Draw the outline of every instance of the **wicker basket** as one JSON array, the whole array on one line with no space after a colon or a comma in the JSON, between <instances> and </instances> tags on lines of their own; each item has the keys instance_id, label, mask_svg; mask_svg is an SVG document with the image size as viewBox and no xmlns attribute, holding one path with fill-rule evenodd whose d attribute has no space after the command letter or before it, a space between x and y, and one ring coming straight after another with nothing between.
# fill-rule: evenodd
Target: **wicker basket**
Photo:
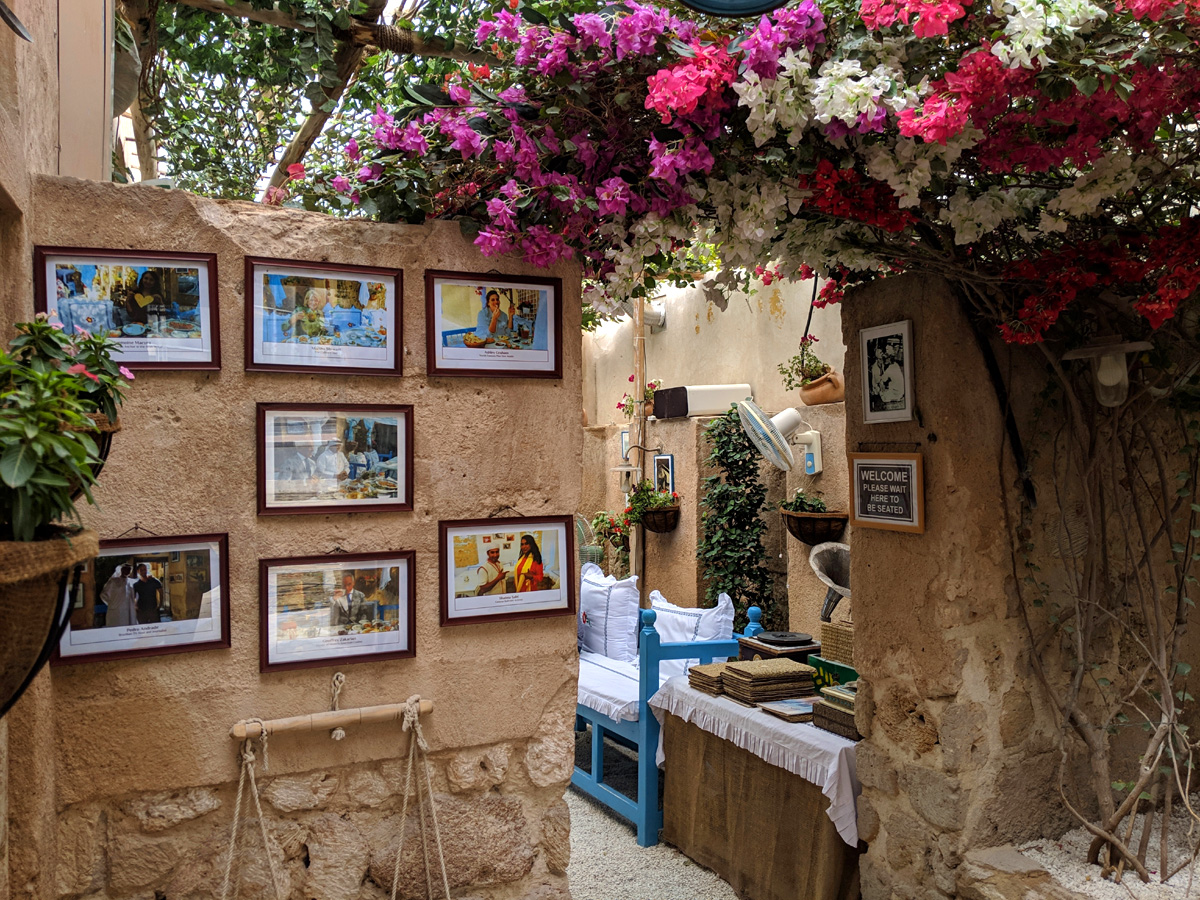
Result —
<instances>
[{"instance_id":1,"label":"wicker basket","mask_svg":"<svg viewBox=\"0 0 1200 900\"><path fill-rule=\"evenodd\" d=\"M821 655L826 659L854 667L853 641L854 628L852 623L821 623Z\"/></svg>"},{"instance_id":2,"label":"wicker basket","mask_svg":"<svg viewBox=\"0 0 1200 900\"><path fill-rule=\"evenodd\" d=\"M24 542L0 542L0 637L0 717L4 714L21 695L52 654L67 623L64 606L68 579L89 559L96 557L99 551L98 535L91 531L83 531L46 541Z\"/></svg>"},{"instance_id":3,"label":"wicker basket","mask_svg":"<svg viewBox=\"0 0 1200 900\"><path fill-rule=\"evenodd\" d=\"M665 533L675 530L680 520L680 506L670 506L646 510L641 517L641 523L649 531L657 533Z\"/></svg>"},{"instance_id":4,"label":"wicker basket","mask_svg":"<svg viewBox=\"0 0 1200 900\"><path fill-rule=\"evenodd\" d=\"M805 544L813 545L839 540L848 521L848 513L840 512L793 512L781 509L781 515L790 534Z\"/></svg>"},{"instance_id":5,"label":"wicker basket","mask_svg":"<svg viewBox=\"0 0 1200 900\"><path fill-rule=\"evenodd\" d=\"M823 701L819 701L813 705L813 725L817 727L853 741L858 741L862 739L862 735L856 730L854 713Z\"/></svg>"}]
</instances>

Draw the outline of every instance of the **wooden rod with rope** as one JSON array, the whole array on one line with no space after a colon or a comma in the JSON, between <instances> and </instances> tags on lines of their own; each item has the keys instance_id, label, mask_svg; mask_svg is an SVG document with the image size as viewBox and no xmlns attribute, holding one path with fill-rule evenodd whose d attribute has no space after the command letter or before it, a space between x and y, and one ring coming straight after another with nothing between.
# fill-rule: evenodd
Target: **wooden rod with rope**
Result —
<instances>
[{"instance_id":1,"label":"wooden rod with rope","mask_svg":"<svg viewBox=\"0 0 1200 900\"><path fill-rule=\"evenodd\" d=\"M341 727L396 721L403 718L406 706L403 702L376 706L324 712L286 718L267 720L248 719L237 722L230 730L230 738L242 740L259 737L264 731L269 735L276 735L281 733L318 731ZM433 711L433 701L426 699L420 699L420 715L426 715Z\"/></svg>"}]
</instances>

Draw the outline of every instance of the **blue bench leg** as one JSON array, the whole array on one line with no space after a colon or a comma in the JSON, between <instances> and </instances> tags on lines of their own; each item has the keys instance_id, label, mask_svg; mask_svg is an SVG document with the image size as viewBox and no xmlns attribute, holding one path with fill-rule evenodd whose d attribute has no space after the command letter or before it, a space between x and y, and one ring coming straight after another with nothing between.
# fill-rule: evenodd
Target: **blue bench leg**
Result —
<instances>
[{"instance_id":1,"label":"blue bench leg","mask_svg":"<svg viewBox=\"0 0 1200 900\"><path fill-rule=\"evenodd\" d=\"M642 848L657 845L659 831L662 825L662 813L659 807L659 774L656 762L658 744L659 724L647 708L639 725L640 738L638 752L637 825L637 842Z\"/></svg>"},{"instance_id":2,"label":"blue bench leg","mask_svg":"<svg viewBox=\"0 0 1200 900\"><path fill-rule=\"evenodd\" d=\"M604 739L604 730L592 721L591 726L592 731L591 740L591 778L597 784L603 783L603 761Z\"/></svg>"}]
</instances>

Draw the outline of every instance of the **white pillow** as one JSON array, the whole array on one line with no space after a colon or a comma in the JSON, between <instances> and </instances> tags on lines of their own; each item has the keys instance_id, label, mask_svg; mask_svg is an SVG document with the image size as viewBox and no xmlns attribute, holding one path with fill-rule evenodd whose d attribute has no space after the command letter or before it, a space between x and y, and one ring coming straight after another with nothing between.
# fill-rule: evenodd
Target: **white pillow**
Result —
<instances>
[{"instance_id":1,"label":"white pillow","mask_svg":"<svg viewBox=\"0 0 1200 900\"><path fill-rule=\"evenodd\" d=\"M614 660L629 662L637 659L637 636L640 612L636 575L619 581L613 575L605 575L598 565L587 563L581 569L580 611L578 622L578 634L582 649L597 653Z\"/></svg>"},{"instance_id":2,"label":"white pillow","mask_svg":"<svg viewBox=\"0 0 1200 900\"><path fill-rule=\"evenodd\" d=\"M704 609L679 607L669 603L657 590L650 593L651 608L658 614L654 625L664 643L733 639L734 606L728 594L720 593L716 607ZM688 667L699 664L699 658L683 660L665 660L660 663L660 673L672 675L684 675Z\"/></svg>"}]
</instances>

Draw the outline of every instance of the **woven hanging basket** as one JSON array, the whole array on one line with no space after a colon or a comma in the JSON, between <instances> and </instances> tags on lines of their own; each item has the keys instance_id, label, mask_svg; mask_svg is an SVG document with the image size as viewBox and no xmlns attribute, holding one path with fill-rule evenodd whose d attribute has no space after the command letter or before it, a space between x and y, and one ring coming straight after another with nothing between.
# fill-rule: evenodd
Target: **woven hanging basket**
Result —
<instances>
[{"instance_id":1,"label":"woven hanging basket","mask_svg":"<svg viewBox=\"0 0 1200 900\"><path fill-rule=\"evenodd\" d=\"M98 478L111 451L113 435L121 430L121 420L111 420L102 413L91 413L88 417L94 424L94 430L89 432L96 444L100 462L92 467L93 475ZM72 499L76 500L83 496L83 492L80 488L73 492Z\"/></svg>"},{"instance_id":2,"label":"woven hanging basket","mask_svg":"<svg viewBox=\"0 0 1200 900\"><path fill-rule=\"evenodd\" d=\"M848 521L848 513L840 512L793 512L781 509L781 514L788 531L794 537L806 544L812 545L839 540Z\"/></svg>"},{"instance_id":3,"label":"woven hanging basket","mask_svg":"<svg viewBox=\"0 0 1200 900\"><path fill-rule=\"evenodd\" d=\"M0 716L4 715L21 695L49 658L66 626L67 618L64 607L69 582L87 560L95 558L99 552L98 536L94 531L86 530L45 541L23 542L0 542Z\"/></svg>"},{"instance_id":4,"label":"woven hanging basket","mask_svg":"<svg viewBox=\"0 0 1200 900\"><path fill-rule=\"evenodd\" d=\"M608 538L613 547L619 550L629 551L630 547L629 539L629 535L621 535L620 537L615 536Z\"/></svg>"},{"instance_id":5,"label":"woven hanging basket","mask_svg":"<svg viewBox=\"0 0 1200 900\"><path fill-rule=\"evenodd\" d=\"M678 525L680 518L680 506L660 507L642 512L641 523L649 531L657 533L667 533L673 531Z\"/></svg>"}]
</instances>

